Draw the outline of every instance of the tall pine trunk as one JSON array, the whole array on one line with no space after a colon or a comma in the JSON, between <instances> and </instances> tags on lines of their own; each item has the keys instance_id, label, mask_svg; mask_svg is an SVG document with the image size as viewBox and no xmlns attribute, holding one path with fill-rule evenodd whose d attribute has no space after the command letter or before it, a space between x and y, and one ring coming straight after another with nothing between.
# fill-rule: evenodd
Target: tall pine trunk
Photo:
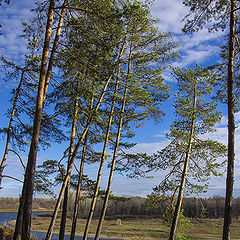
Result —
<instances>
[{"instance_id":1,"label":"tall pine trunk","mask_svg":"<svg viewBox=\"0 0 240 240\"><path fill-rule=\"evenodd\" d=\"M230 21L230 28L228 56L228 85L227 83L228 91L227 89L228 97L228 164L227 168L226 191L224 216L223 234L222 237L223 240L230 240L230 227L231 223L232 205L233 194L234 174L234 157L235 159L234 144L235 127L234 116L234 93L233 89L234 83L234 46L235 12L235 0L231 0Z\"/></svg>"},{"instance_id":2,"label":"tall pine trunk","mask_svg":"<svg viewBox=\"0 0 240 240\"><path fill-rule=\"evenodd\" d=\"M44 95L44 91L47 65L49 52L50 40L52 30L52 26L54 11L55 0L50 0L46 30L42 57L40 73L38 88L38 92L34 120L33 127L33 131L31 143L28 158L27 166L25 174L23 187L22 192L22 204L19 205L22 209L19 208L18 214L22 214L16 223L15 229L16 233L20 233L18 228L22 228L22 240L29 240L30 238L31 217L32 209L32 202L34 183L35 171L38 146L39 135L43 108ZM22 221L22 226L20 225Z\"/></svg>"},{"instance_id":3,"label":"tall pine trunk","mask_svg":"<svg viewBox=\"0 0 240 240\"><path fill-rule=\"evenodd\" d=\"M7 131L7 136L5 148L3 157L1 162L0 169L0 187L1 189L2 176L3 170L5 166L5 163L7 159L7 154L8 156L10 142L11 134L13 119L15 114L15 110L20 93L21 86L24 78L24 73L26 70L27 69L23 69L21 75L19 83L17 88L16 91L13 104L12 107L11 115L9 121L9 123Z\"/></svg>"},{"instance_id":4,"label":"tall pine trunk","mask_svg":"<svg viewBox=\"0 0 240 240\"><path fill-rule=\"evenodd\" d=\"M172 222L170 233L169 240L174 240L175 238L176 231L179 217L180 211L181 211L183 196L184 189L186 180L188 167L189 163L190 153L191 155L192 140L194 135L195 119L195 113L193 113L191 123L191 127L190 131L188 147L187 148L186 157L184 162L184 166L181 179L181 184L180 184L178 196L177 201L175 208L173 217ZM195 84L194 92L193 107L193 111L196 107L197 98L196 91L196 82Z\"/></svg>"},{"instance_id":5,"label":"tall pine trunk","mask_svg":"<svg viewBox=\"0 0 240 240\"><path fill-rule=\"evenodd\" d=\"M81 189L83 176L83 171L85 159L85 157L87 146L87 141L88 137L86 133L83 149L82 152L82 156L79 171L79 175L77 188L75 200L74 210L72 222L72 226L71 231L70 240L74 240L75 236L76 229L77 223L78 214L79 210L80 198Z\"/></svg>"},{"instance_id":6,"label":"tall pine trunk","mask_svg":"<svg viewBox=\"0 0 240 240\"><path fill-rule=\"evenodd\" d=\"M117 153L120 140L122 125L124 111L126 103L127 92L128 88L128 80L130 72L131 66L132 49L130 49L130 51L128 65L126 84L123 97L123 101L121 109L117 135L114 150L113 157L111 165L111 168L108 181L107 190L105 196L99 221L98 226L96 231L95 240L99 240L102 226L106 213L109 197L110 195L112 182L115 165L117 157Z\"/></svg>"},{"instance_id":7,"label":"tall pine trunk","mask_svg":"<svg viewBox=\"0 0 240 240\"><path fill-rule=\"evenodd\" d=\"M75 139L77 122L78 110L79 100L78 93L79 89L80 81L78 81L77 92L77 96L75 97L74 110L72 126L71 133L69 151L68 164L67 168L69 168L70 161L72 154L74 150L74 143ZM64 193L64 197L62 211L61 221L59 235L59 240L64 240L65 230L67 214L68 203L68 199L70 184L70 177L67 183L67 186Z\"/></svg>"},{"instance_id":8,"label":"tall pine trunk","mask_svg":"<svg viewBox=\"0 0 240 240\"><path fill-rule=\"evenodd\" d=\"M120 64L119 62L118 71L118 72L116 80L115 87L113 95L113 98L111 106L110 115L108 121L107 129L105 137L104 144L101 157L100 164L98 172L96 184L95 188L94 193L91 204L87 221L84 232L83 239L84 240L88 239L87 238L89 229L93 215L95 208L96 203L99 190L100 183L102 172L103 167L106 154L107 146L109 138L110 132L113 116L118 87L119 81L120 68Z\"/></svg>"},{"instance_id":9,"label":"tall pine trunk","mask_svg":"<svg viewBox=\"0 0 240 240\"><path fill-rule=\"evenodd\" d=\"M53 45L49 59L48 68L47 70L45 83L44 90L44 103L46 98L46 97L50 80L52 72L53 65L56 52L58 45L61 32L63 24L64 18L66 11L66 7L68 3L68 0L64 0L63 7L62 5L62 10L60 16L57 29L54 40Z\"/></svg>"},{"instance_id":10,"label":"tall pine trunk","mask_svg":"<svg viewBox=\"0 0 240 240\"><path fill-rule=\"evenodd\" d=\"M74 210L72 222L72 226L71 231L70 240L74 240L75 236L76 229L77 223L78 212L80 201L81 185L82 187L83 171L84 165L86 152L87 148L88 132L87 132L85 137L83 146L82 153L81 161L79 169L79 175L77 189L75 199ZM94 100L94 96L92 95L90 106L90 112L92 109Z\"/></svg>"}]
</instances>

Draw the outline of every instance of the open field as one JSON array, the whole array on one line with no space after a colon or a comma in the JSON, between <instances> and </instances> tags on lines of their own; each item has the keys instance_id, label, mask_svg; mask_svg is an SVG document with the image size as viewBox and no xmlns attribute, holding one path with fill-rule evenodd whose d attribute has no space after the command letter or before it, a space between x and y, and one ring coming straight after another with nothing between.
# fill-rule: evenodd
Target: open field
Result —
<instances>
[{"instance_id":1,"label":"open field","mask_svg":"<svg viewBox=\"0 0 240 240\"><path fill-rule=\"evenodd\" d=\"M161 219L139 219L136 218L132 219L122 219L122 225L117 225L117 220L105 220L102 231L102 237L120 238L128 240L147 240L168 239L168 234L169 228L165 225ZM194 219L190 221L194 226L190 229L186 231L180 229L179 233L183 236L184 235L188 238L182 238L180 239L203 240L214 240L221 239L221 236L223 219ZM32 229L38 231L46 231L49 223L50 219L49 217L33 217ZM240 219L233 219L231 239L234 240L240 239ZM84 228L85 224L85 220L79 220L77 228L77 235L82 235ZM90 228L90 236L94 235L97 224L97 220L93 220L92 224ZM70 227L71 221L69 220L66 230L68 234L71 228ZM59 219L58 220L54 232L58 233Z\"/></svg>"}]
</instances>

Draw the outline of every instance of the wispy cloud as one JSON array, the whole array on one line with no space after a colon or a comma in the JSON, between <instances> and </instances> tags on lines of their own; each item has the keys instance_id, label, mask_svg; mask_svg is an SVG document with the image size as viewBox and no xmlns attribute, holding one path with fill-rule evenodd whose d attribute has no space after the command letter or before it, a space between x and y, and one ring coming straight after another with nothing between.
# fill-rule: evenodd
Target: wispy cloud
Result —
<instances>
[{"instance_id":1,"label":"wispy cloud","mask_svg":"<svg viewBox=\"0 0 240 240\"><path fill-rule=\"evenodd\" d=\"M163 0L159 0L154 2L154 4L151 9L152 15L159 18L160 20L159 24L158 25L161 30L164 31L168 32L181 33L181 30L184 24L181 21L187 12L187 8L180 2L182 1L175 0L167 1Z\"/></svg>"},{"instance_id":2,"label":"wispy cloud","mask_svg":"<svg viewBox=\"0 0 240 240\"><path fill-rule=\"evenodd\" d=\"M180 44L179 51L181 56L175 61L173 65L179 67L188 67L192 65L198 64L202 64L204 65L209 64L209 61L216 61L216 59L219 55L219 47L223 42L224 36L224 32L220 31L219 32L209 33L207 28L204 28L201 30L192 34L185 34L181 31L184 25L183 19L188 12L188 8L183 5L181 1L175 0L167 1L161 0L157 0L152 7L152 15L160 18L160 22L158 26L161 31L172 32L173 36L173 40ZM165 77L166 81L172 82L173 80L170 75L166 72Z\"/></svg>"},{"instance_id":3,"label":"wispy cloud","mask_svg":"<svg viewBox=\"0 0 240 240\"><path fill-rule=\"evenodd\" d=\"M5 56L8 60L15 61L19 63L23 61L26 50L26 41L21 36L23 33L23 29L22 22L28 20L32 15L31 9L34 5L33 1L29 0L24 1L12 1L9 5L5 4L0 8L1 22L2 26L1 30L2 34L0 37L0 54Z\"/></svg>"},{"instance_id":4,"label":"wispy cloud","mask_svg":"<svg viewBox=\"0 0 240 240\"><path fill-rule=\"evenodd\" d=\"M162 171L154 172L149 174L154 177L149 179L131 179L129 180L125 179L120 182L125 181L129 183L127 189L128 195L137 195L138 191L142 195L151 193L151 189L155 186L162 181L166 173ZM164 136L163 132L160 133L153 136L154 137L159 137L162 139L158 142L138 143L132 150L132 152L145 152L149 154L155 153L160 150L164 148L170 142ZM227 129L227 116L223 116L221 123L215 127L215 132L203 135L203 139L210 139L218 141L226 145L227 143L227 138L228 134ZM205 197L217 195L225 196L225 191L226 173L223 177L213 177L211 178L208 190L206 194L200 195ZM240 194L240 190L237 183L240 181L240 149L236 147L235 168L235 177L234 196L239 198ZM114 181L113 187L119 195L126 193L123 188L119 181ZM237 128L235 137L236 143L240 142L240 129ZM235 116L236 122L239 123L240 119L240 113L236 113Z\"/></svg>"}]
</instances>

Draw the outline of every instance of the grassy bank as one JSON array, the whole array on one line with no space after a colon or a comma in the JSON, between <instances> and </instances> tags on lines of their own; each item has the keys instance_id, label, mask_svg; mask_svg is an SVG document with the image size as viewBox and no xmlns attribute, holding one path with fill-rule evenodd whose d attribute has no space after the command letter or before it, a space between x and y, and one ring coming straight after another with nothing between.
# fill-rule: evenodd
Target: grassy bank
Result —
<instances>
[{"instance_id":1,"label":"grassy bank","mask_svg":"<svg viewBox=\"0 0 240 240\"><path fill-rule=\"evenodd\" d=\"M117 220L105 220L102 230L102 237L119 238L129 240L147 240L168 239L169 227L164 224L161 219L139 219L136 218L132 219L122 219L122 225L117 224ZM178 232L182 237L182 239L201 240L212 240L221 239L223 219L194 219L190 222L194 225L192 228L186 231L183 230ZM50 218L46 217L34 217L32 224L32 229L38 231L46 231L50 220ZM234 219L232 224L231 239L234 240L240 239L240 230L239 226L240 224L240 220ZM82 236L86 220L79 220L77 228L77 234ZM90 229L90 236L92 236L95 232L97 224L97 220L93 220ZM54 232L58 233L60 220L58 218ZM70 234L71 226L71 222L69 219L66 230ZM184 234L187 238L183 238Z\"/></svg>"},{"instance_id":2,"label":"grassy bank","mask_svg":"<svg viewBox=\"0 0 240 240\"><path fill-rule=\"evenodd\" d=\"M33 209L33 212L52 212L53 210L52 209L42 208L36 208L38 209ZM18 212L18 209L0 209L0 213L5 212Z\"/></svg>"},{"instance_id":3,"label":"grassy bank","mask_svg":"<svg viewBox=\"0 0 240 240\"><path fill-rule=\"evenodd\" d=\"M11 240L13 239L14 231L14 230L9 228L5 226L0 226L0 239L3 240ZM39 240L33 236L31 236L30 240Z\"/></svg>"}]
</instances>

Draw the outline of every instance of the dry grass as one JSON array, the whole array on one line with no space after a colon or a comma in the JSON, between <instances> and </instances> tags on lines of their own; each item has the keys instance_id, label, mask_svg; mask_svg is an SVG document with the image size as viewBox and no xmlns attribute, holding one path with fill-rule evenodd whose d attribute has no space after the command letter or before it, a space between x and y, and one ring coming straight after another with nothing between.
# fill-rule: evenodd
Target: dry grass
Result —
<instances>
[{"instance_id":1,"label":"dry grass","mask_svg":"<svg viewBox=\"0 0 240 240\"><path fill-rule=\"evenodd\" d=\"M212 240L221 239L223 222L223 219L196 219L191 221L194 225L194 228L190 229L187 233L187 236L191 236L190 240L191 239L201 240L205 239ZM231 239L234 240L239 240L240 238L240 227L239 229L240 224L240 220L238 219L233 219L233 221L231 227Z\"/></svg>"},{"instance_id":2,"label":"dry grass","mask_svg":"<svg viewBox=\"0 0 240 240\"><path fill-rule=\"evenodd\" d=\"M9 228L5 226L0 226L0 239L3 240L12 240L14 232L14 230ZM36 238L31 236L31 238L29 239L33 240L37 240Z\"/></svg>"},{"instance_id":3,"label":"dry grass","mask_svg":"<svg viewBox=\"0 0 240 240\"><path fill-rule=\"evenodd\" d=\"M118 225L116 220L105 220L102 230L102 237L116 238L120 239L131 240L154 240L161 239L163 240L168 239L169 229L162 221L161 219L122 219L122 225ZM188 240L214 240L221 239L223 219L195 219L191 221L194 225L191 229L186 231L182 230L177 233L179 233L186 236ZM32 223L32 229L38 231L43 231L43 232L47 230L50 219L49 217L34 217ZM240 239L240 220L234 219L232 224L231 239L234 240ZM76 235L82 235L84 230L86 220L79 220L78 222ZM89 232L89 236L94 236L94 235L98 221L93 219ZM69 234L71 229L71 221L69 218L67 222L66 233ZM60 220L57 218L56 226L54 230L55 233L58 233L59 229Z\"/></svg>"}]
</instances>

